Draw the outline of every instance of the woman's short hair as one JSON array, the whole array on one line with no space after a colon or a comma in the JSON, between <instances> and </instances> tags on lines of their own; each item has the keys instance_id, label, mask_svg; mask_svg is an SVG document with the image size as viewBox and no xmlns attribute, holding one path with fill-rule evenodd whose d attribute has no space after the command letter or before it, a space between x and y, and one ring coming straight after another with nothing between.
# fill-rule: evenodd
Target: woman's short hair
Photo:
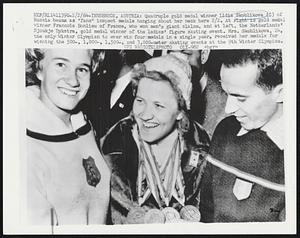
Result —
<instances>
[{"instance_id":1,"label":"woman's short hair","mask_svg":"<svg viewBox=\"0 0 300 238\"><path fill-rule=\"evenodd\" d=\"M134 66L132 73L132 79L133 93L135 97L136 95L138 86L140 79L144 78L148 78L153 80L156 81L164 81L169 83L175 94L178 104L178 105L179 110L183 110L187 112L186 103L181 93L179 88L177 86L178 79L176 78L178 77L174 72L170 71L168 71L164 73L162 73L158 71L148 71L146 70L146 66L144 64L140 63L135 65Z\"/></svg>"},{"instance_id":2,"label":"woman's short hair","mask_svg":"<svg viewBox=\"0 0 300 238\"><path fill-rule=\"evenodd\" d=\"M41 69L40 66L40 62L43 58L44 60L45 52L49 49L45 48L29 48L25 49L25 62L26 82L26 86L33 85L38 85L40 84L40 80L36 77L37 72ZM99 66L99 63L102 62L104 57L103 50L98 50L88 49L90 56L91 54L92 60L92 72L95 72Z\"/></svg>"},{"instance_id":3,"label":"woman's short hair","mask_svg":"<svg viewBox=\"0 0 300 238\"><path fill-rule=\"evenodd\" d=\"M136 96L139 83L139 81L143 78L147 78L151 79L155 81L159 81L168 82L172 89L173 89L178 105L178 110L182 112L183 113L183 117L178 125L178 126L182 131L184 133L188 131L189 127L189 119L188 112L185 100L180 90L177 85L178 80L177 77L178 77L174 72L170 71L163 73L154 70L152 71L147 71L145 65L141 63L142 64L136 64L133 69L131 77L132 79L133 95Z\"/></svg>"}]
</instances>

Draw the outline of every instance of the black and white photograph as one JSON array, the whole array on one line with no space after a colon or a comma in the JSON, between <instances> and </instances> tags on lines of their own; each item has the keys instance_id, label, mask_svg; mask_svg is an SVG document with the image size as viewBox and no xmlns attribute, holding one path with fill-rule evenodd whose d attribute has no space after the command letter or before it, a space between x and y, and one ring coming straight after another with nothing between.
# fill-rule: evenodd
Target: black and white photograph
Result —
<instances>
[{"instance_id":1,"label":"black and white photograph","mask_svg":"<svg viewBox=\"0 0 300 238\"><path fill-rule=\"evenodd\" d=\"M66 23L59 22L54 19L58 15L51 15L54 23L46 23L47 16L33 11L34 26L33 44L25 44L16 50L19 99L18 139L18 152L17 179L18 216L17 221L21 228L16 233L41 234L96 234L109 233L116 234L125 232L154 234L165 233L176 234L263 233L279 232L280 227L290 235L296 222L294 207L296 196L294 185L296 180L293 153L294 139L288 137L295 118L287 119L292 108L291 100L294 95L291 89L293 70L286 42L269 41L267 46L261 39L255 44L249 40L245 45L232 38L227 41L230 46L213 47L208 44L197 48L192 45L183 45L179 47L151 47L152 41L136 40L137 44L150 44L144 47L117 47L117 30L115 40L101 45L85 43L99 40L88 21L85 15L75 15L82 34L71 30L75 21ZM267 17L278 19L261 27L269 26L271 30L265 30L270 35L280 31L282 25L275 23L283 16L275 11L274 16L268 13ZM140 30L128 28L124 20L125 29L139 37L157 35L165 30ZM235 21L245 21L258 15L231 15L225 17L234 17ZM226 37L233 37L230 33L246 38L246 30L228 30ZM97 12L88 16L97 19L98 26L112 27L111 23L102 23ZM178 29L175 34L163 39L184 39ZM70 28L65 32L50 32L53 27L59 29L62 25ZM175 15L171 14L172 23L165 28L174 29ZM149 12L148 23L152 24L150 19L159 16ZM221 37L216 30L211 30L216 40ZM39 37L48 37L46 42L35 41ZM163 29L162 19L154 21ZM212 16L198 14L201 20ZM222 24L226 30L228 26L220 21L215 24ZM195 16L181 15L182 19ZM202 29L200 36L208 33ZM194 32L188 40L192 43ZM219 20L226 16L219 13ZM71 39L72 34L81 36ZM12 229L7 229L8 233L14 233ZM109 41L104 35L103 42Z\"/></svg>"},{"instance_id":2,"label":"black and white photograph","mask_svg":"<svg viewBox=\"0 0 300 238\"><path fill-rule=\"evenodd\" d=\"M284 170L284 149L282 119L283 109L282 54L280 49L234 50L213 51L203 50L192 50L171 51L164 55L152 57L145 51L121 50L57 49L36 49L26 49L26 68L28 116L27 120L28 172L28 198L29 220L36 224L133 224L179 222L262 222L285 221ZM209 76L204 67L211 52L217 58L212 61L221 65L213 69L220 77ZM211 138L206 130L213 131ZM214 113L203 114L214 109Z\"/></svg>"}]
</instances>

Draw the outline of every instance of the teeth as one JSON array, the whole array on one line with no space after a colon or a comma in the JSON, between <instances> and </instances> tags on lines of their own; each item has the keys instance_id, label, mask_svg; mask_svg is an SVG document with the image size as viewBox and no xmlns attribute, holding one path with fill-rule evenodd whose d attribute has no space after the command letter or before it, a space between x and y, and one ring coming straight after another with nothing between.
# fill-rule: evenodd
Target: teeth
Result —
<instances>
[{"instance_id":1,"label":"teeth","mask_svg":"<svg viewBox=\"0 0 300 238\"><path fill-rule=\"evenodd\" d=\"M158 126L158 124L156 123L147 123L143 122L143 126L147 128L154 128Z\"/></svg>"},{"instance_id":2,"label":"teeth","mask_svg":"<svg viewBox=\"0 0 300 238\"><path fill-rule=\"evenodd\" d=\"M60 88L61 91L66 95L71 96L75 96L77 93L77 91L69 90L64 88Z\"/></svg>"}]
</instances>

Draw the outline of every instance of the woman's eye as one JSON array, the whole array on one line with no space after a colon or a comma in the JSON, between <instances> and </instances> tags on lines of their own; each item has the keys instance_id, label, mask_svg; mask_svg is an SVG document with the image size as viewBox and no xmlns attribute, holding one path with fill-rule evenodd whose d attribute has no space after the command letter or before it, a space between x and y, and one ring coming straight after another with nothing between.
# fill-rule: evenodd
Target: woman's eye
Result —
<instances>
[{"instance_id":1,"label":"woman's eye","mask_svg":"<svg viewBox=\"0 0 300 238\"><path fill-rule=\"evenodd\" d=\"M61 62L58 62L56 65L60 68L66 67L65 66L65 64Z\"/></svg>"},{"instance_id":2,"label":"woman's eye","mask_svg":"<svg viewBox=\"0 0 300 238\"><path fill-rule=\"evenodd\" d=\"M85 77L89 75L90 71L91 70L87 67L80 67L78 68L77 69L77 73L79 77Z\"/></svg>"},{"instance_id":3,"label":"woman's eye","mask_svg":"<svg viewBox=\"0 0 300 238\"><path fill-rule=\"evenodd\" d=\"M89 69L85 68L79 68L78 71L82 73L86 73L89 72Z\"/></svg>"},{"instance_id":4,"label":"woman's eye","mask_svg":"<svg viewBox=\"0 0 300 238\"><path fill-rule=\"evenodd\" d=\"M238 98L236 99L240 102L245 102L246 100L246 98Z\"/></svg>"},{"instance_id":5,"label":"woman's eye","mask_svg":"<svg viewBox=\"0 0 300 238\"><path fill-rule=\"evenodd\" d=\"M143 100L139 98L136 98L135 101L139 103L142 103Z\"/></svg>"}]
</instances>

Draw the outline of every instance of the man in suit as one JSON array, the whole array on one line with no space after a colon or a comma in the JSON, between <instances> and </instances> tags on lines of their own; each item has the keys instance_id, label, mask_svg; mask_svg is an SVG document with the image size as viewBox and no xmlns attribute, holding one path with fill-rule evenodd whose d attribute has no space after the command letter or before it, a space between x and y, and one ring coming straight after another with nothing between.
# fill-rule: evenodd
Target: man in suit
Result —
<instances>
[{"instance_id":1,"label":"man in suit","mask_svg":"<svg viewBox=\"0 0 300 238\"><path fill-rule=\"evenodd\" d=\"M206 130L210 137L211 137L216 126L225 116L224 110L226 99L226 94L222 89L220 84L216 77L214 77L212 73L208 73L209 70L205 67L213 63L212 67L214 71L218 71L218 66L215 52L211 51L208 49L204 49L202 50L187 50L169 51L169 53L174 54L178 57L184 59L188 61L192 68L192 82L193 88L191 96L191 108L190 113L192 118L196 121L200 123ZM214 61L208 62L212 55Z\"/></svg>"},{"instance_id":2,"label":"man in suit","mask_svg":"<svg viewBox=\"0 0 300 238\"><path fill-rule=\"evenodd\" d=\"M134 100L131 83L131 68L137 63L142 63L151 57L145 50L106 50L105 53L104 60L100 66L96 74L94 74L90 90L88 93L87 98L83 106L85 109L86 113L91 121L97 136L98 141L108 130L108 129L121 119L129 115L132 109L133 100Z\"/></svg>"}]
</instances>

